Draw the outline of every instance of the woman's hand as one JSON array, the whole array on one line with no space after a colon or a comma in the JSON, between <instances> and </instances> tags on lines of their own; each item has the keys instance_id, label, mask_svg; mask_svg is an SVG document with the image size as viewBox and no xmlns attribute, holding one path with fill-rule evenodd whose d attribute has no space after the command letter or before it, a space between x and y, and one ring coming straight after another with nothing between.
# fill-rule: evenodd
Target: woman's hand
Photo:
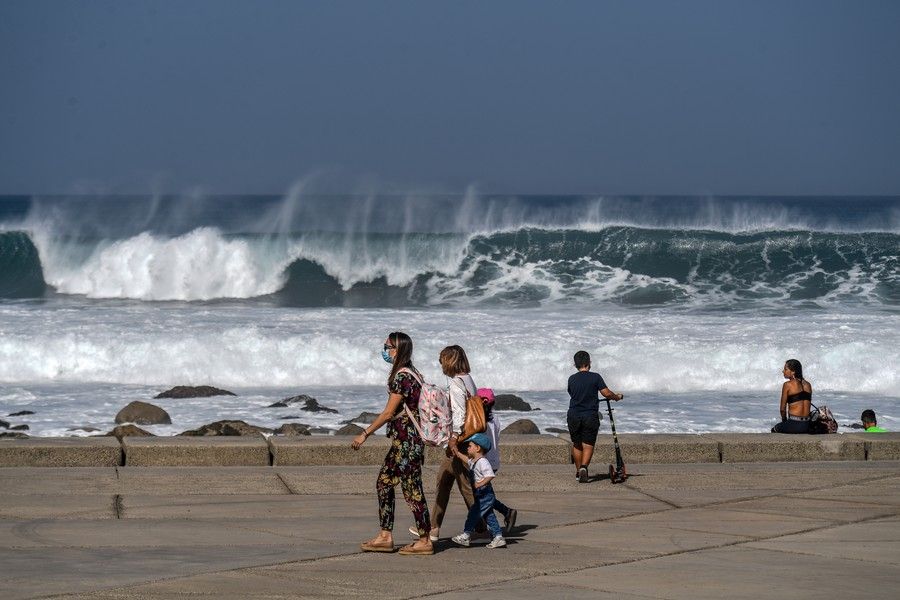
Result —
<instances>
[{"instance_id":1,"label":"woman's hand","mask_svg":"<svg viewBox=\"0 0 900 600\"><path fill-rule=\"evenodd\" d=\"M448 441L448 443L445 452L447 458L451 458L455 455L458 450L457 445L457 436L453 433Z\"/></svg>"},{"instance_id":2,"label":"woman's hand","mask_svg":"<svg viewBox=\"0 0 900 600\"><path fill-rule=\"evenodd\" d=\"M358 450L360 447L366 440L368 436L365 432L363 432L356 436L351 444L351 446L354 450Z\"/></svg>"}]
</instances>

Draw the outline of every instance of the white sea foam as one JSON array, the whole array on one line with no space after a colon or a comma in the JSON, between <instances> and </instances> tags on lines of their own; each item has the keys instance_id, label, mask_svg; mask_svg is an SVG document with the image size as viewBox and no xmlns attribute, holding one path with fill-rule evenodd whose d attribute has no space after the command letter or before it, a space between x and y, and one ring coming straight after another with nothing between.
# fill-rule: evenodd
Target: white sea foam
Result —
<instances>
[{"instance_id":1,"label":"white sea foam","mask_svg":"<svg viewBox=\"0 0 900 600\"><path fill-rule=\"evenodd\" d=\"M553 311L375 310L305 310L218 306L210 310L155 305L86 307L50 311L29 305L10 305L0 309L0 383L92 381L140 385L213 384L239 386L305 386L381 385L385 374L378 350L386 332L397 329L408 330L417 342L416 359L430 376L440 378L435 359L444 344L459 343L466 347L481 379L501 388L527 390L556 389L570 366L572 352L586 347L612 385L645 392L722 391L778 389L780 368L786 358L800 358L810 379L825 389L900 396L900 350L896 342L895 315L879 315L703 316L661 311L591 310L582 307Z\"/></svg>"}]
</instances>

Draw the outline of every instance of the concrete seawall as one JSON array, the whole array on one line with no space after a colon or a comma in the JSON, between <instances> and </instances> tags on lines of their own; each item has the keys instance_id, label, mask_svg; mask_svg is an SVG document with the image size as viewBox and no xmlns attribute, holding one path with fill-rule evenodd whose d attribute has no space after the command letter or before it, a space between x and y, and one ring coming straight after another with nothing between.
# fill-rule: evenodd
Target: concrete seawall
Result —
<instances>
[{"instance_id":1,"label":"concrete seawall","mask_svg":"<svg viewBox=\"0 0 900 600\"><path fill-rule=\"evenodd\" d=\"M112 437L0 439L0 467L207 466L266 466L379 465L390 443L382 434L370 438L358 452L350 448L352 436L254 437L159 437L125 438L120 442ZM826 435L718 434L623 434L618 437L627 464L831 461L867 461L900 460L900 433L872 434L859 433ZM504 435L501 441L503 463L508 464L565 464L569 462L570 443L565 436L541 435ZM600 435L593 464L613 462L612 435ZM444 452L438 448L428 448L427 464L436 464Z\"/></svg>"}]
</instances>

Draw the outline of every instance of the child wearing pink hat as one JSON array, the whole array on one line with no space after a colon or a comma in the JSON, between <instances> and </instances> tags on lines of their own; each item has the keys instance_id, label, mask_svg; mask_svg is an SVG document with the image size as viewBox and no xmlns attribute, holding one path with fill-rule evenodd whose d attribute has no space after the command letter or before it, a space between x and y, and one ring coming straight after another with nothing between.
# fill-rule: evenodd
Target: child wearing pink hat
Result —
<instances>
[{"instance_id":1,"label":"child wearing pink hat","mask_svg":"<svg viewBox=\"0 0 900 600\"><path fill-rule=\"evenodd\" d=\"M484 454L496 475L500 471L500 454L499 450L500 428L499 417L493 414L493 409L495 401L495 396L492 388L479 388L476 394L483 399L486 422L486 433L493 446ZM495 495L493 509L504 516L504 534L509 535L515 526L517 517L517 510L502 503Z\"/></svg>"}]
</instances>

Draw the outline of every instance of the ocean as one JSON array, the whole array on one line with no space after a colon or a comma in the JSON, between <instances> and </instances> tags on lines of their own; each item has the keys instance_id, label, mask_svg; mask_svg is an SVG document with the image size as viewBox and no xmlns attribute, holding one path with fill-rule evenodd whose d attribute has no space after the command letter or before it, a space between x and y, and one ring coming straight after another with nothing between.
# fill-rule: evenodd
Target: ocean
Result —
<instances>
[{"instance_id":1,"label":"ocean","mask_svg":"<svg viewBox=\"0 0 900 600\"><path fill-rule=\"evenodd\" d=\"M292 420L333 429L362 412L383 409L388 368L379 354L388 331L404 330L414 338L416 364L432 382L444 382L436 360L442 346L459 343L467 350L477 385L520 395L540 411L500 414L504 423L528 417L542 429L565 426L566 384L574 351L585 349L611 388L626 395L615 408L619 432L766 432L777 419L782 365L787 358L799 358L814 389L814 404L829 406L843 426L858 420L861 410L873 407L881 425L896 431L900 421L900 197L629 197L434 195L311 195L298 188L283 196L0 196L0 417L39 436L89 435L78 427L108 431L118 410L132 400L152 401L171 413L173 425L145 427L156 434L172 434L228 417L270 427ZM183 400L152 400L153 395L175 385L216 385L239 396ZM295 408L266 408L274 401L305 392L340 414L306 413ZM5 417L26 409L35 415Z\"/></svg>"}]
</instances>

